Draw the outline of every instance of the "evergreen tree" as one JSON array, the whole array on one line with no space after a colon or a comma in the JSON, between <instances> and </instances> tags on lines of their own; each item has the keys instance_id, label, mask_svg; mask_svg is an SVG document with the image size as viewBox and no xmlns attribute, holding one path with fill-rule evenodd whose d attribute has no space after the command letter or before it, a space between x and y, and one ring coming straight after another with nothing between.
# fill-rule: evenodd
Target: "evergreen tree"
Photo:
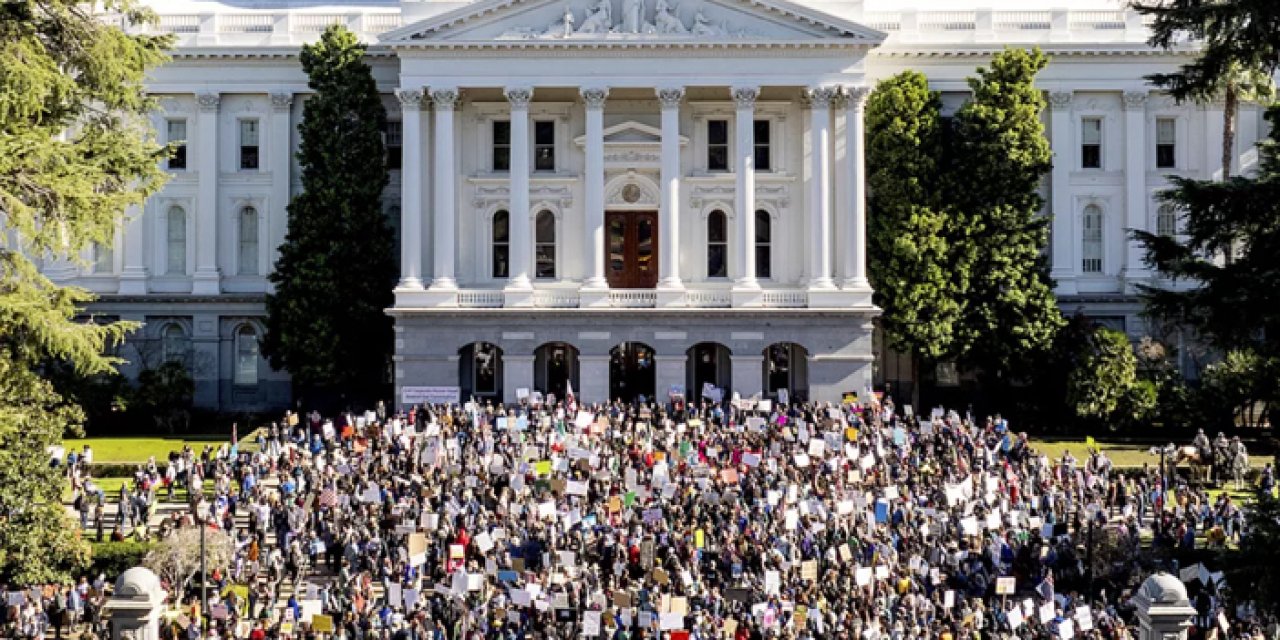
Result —
<instances>
[{"instance_id":1,"label":"evergreen tree","mask_svg":"<svg viewBox=\"0 0 1280 640\"><path fill-rule=\"evenodd\" d=\"M1154 385L1138 379L1137 358L1127 336L1122 332L1098 327L1091 330L1085 339L1081 359L1068 375L1067 402L1077 416L1088 419L1129 422L1143 419L1154 407Z\"/></svg>"},{"instance_id":2,"label":"evergreen tree","mask_svg":"<svg viewBox=\"0 0 1280 640\"><path fill-rule=\"evenodd\" d=\"M866 115L868 142L869 273L875 290L875 303L884 310L878 321L892 349L912 356L913 404L919 406L920 373L926 363L933 363L951 355L967 282L964 272L954 268L950 242L952 231L942 198L943 135L940 94L930 90L925 75L909 70L879 83L868 99Z\"/></svg>"},{"instance_id":3,"label":"evergreen tree","mask_svg":"<svg viewBox=\"0 0 1280 640\"><path fill-rule=\"evenodd\" d=\"M392 341L392 321L383 311L393 303L391 288L398 271L391 232L379 203L388 178L383 137L387 117L369 66L364 62L365 48L348 29L335 25L327 29L316 43L302 47L301 62L314 92L305 105L299 156L302 173L302 190L288 206L288 234L271 278L277 292L267 298L268 321L263 349L274 367L287 369L306 401L331 405L345 393L354 401L371 401L382 389Z\"/></svg>"},{"instance_id":4,"label":"evergreen tree","mask_svg":"<svg viewBox=\"0 0 1280 640\"><path fill-rule=\"evenodd\" d=\"M41 371L45 362L60 361L83 375L111 372L118 361L103 354L105 345L120 341L131 326L123 323L87 324L75 319L92 297L84 290L58 286L43 276L27 256L76 257L94 242L109 243L127 206L139 204L162 185L166 174L158 165L166 150L156 143L148 119L154 105L146 96L143 82L150 68L163 62L170 38L125 34L119 24L137 25L153 17L127 0L107 0L95 4L68 0L18 0L0 3L0 227L13 232L0 234L0 582L22 585L65 580L87 559L88 547L62 507L63 475L49 464L48 448L59 444L66 430L77 431L83 414L79 407L61 397ZM93 16L94 9L121 14L122 21L111 27Z\"/></svg>"},{"instance_id":5,"label":"evergreen tree","mask_svg":"<svg viewBox=\"0 0 1280 640\"><path fill-rule=\"evenodd\" d=\"M1231 175L1230 166L1234 148L1236 112L1240 100L1270 100L1274 93L1273 77L1280 68L1280 4L1274 0L1134 0L1132 7L1152 18L1150 44L1166 50L1181 46L1188 38L1200 44L1199 55L1192 61L1181 66L1177 72L1151 75L1147 78L1179 101L1191 100L1203 102L1221 97L1224 101L1222 153L1222 173L1224 180Z\"/></svg>"},{"instance_id":6,"label":"evergreen tree","mask_svg":"<svg viewBox=\"0 0 1280 640\"><path fill-rule=\"evenodd\" d=\"M951 243L957 271L969 274L969 285L962 304L964 315L957 332L957 344L963 366L980 372L990 380L1025 376L1032 368L1031 364L1050 348L1055 335L1065 322L1052 290L1045 253L1048 237L1048 219L1040 215L1043 202L1038 190L1051 165L1051 154L1040 117L1045 103L1040 89L1034 85L1035 75L1047 65L1047 58L1038 50L1007 49L994 56L989 67L980 69L968 82L974 96L956 113L950 190L956 234Z\"/></svg>"},{"instance_id":7,"label":"evergreen tree","mask_svg":"<svg viewBox=\"0 0 1280 640\"><path fill-rule=\"evenodd\" d=\"M1272 125L1270 138L1260 143L1260 166L1256 177L1236 177L1220 182L1170 176L1173 188L1160 195L1161 200L1179 209L1180 235L1168 237L1138 230L1132 233L1144 246L1146 261L1172 284L1188 282L1198 285L1191 288L1164 285L1142 287L1147 308L1151 315L1191 328L1222 353L1238 352L1240 362L1253 362L1260 381L1266 381L1265 388L1249 392L1259 401L1280 403L1280 390L1273 372L1280 371L1280 310L1280 247L1280 107L1272 107L1265 115ZM1221 258L1230 252L1231 260Z\"/></svg>"}]
</instances>

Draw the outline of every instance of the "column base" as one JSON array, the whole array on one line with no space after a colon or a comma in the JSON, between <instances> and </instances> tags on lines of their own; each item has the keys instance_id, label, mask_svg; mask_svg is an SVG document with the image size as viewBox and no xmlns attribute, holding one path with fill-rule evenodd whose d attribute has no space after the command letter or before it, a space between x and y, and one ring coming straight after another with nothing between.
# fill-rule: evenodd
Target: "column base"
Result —
<instances>
[{"instance_id":1,"label":"column base","mask_svg":"<svg viewBox=\"0 0 1280 640\"><path fill-rule=\"evenodd\" d=\"M424 283L419 277L413 276L401 278L396 287L396 291L403 290L420 290L424 289Z\"/></svg>"},{"instance_id":2,"label":"column base","mask_svg":"<svg viewBox=\"0 0 1280 640\"><path fill-rule=\"evenodd\" d=\"M848 291L871 291L872 288L867 278L863 277L852 277L844 280L845 281L841 284L841 288Z\"/></svg>"},{"instance_id":3,"label":"column base","mask_svg":"<svg viewBox=\"0 0 1280 640\"><path fill-rule=\"evenodd\" d=\"M660 279L657 285L657 290L673 290L684 291L684 286L682 280L678 277L673 276Z\"/></svg>"},{"instance_id":4,"label":"column base","mask_svg":"<svg viewBox=\"0 0 1280 640\"><path fill-rule=\"evenodd\" d=\"M145 295L147 292L147 274L145 269L140 267L125 268L120 275L119 280L118 293L122 295Z\"/></svg>"},{"instance_id":5,"label":"column base","mask_svg":"<svg viewBox=\"0 0 1280 640\"><path fill-rule=\"evenodd\" d=\"M216 269L211 270L198 271L193 275L192 282L192 293L195 295L216 295L220 294L220 272Z\"/></svg>"},{"instance_id":6,"label":"column base","mask_svg":"<svg viewBox=\"0 0 1280 640\"><path fill-rule=\"evenodd\" d=\"M444 291L457 291L457 283L455 279L451 277L437 277L431 281L429 287L431 290Z\"/></svg>"},{"instance_id":7,"label":"column base","mask_svg":"<svg viewBox=\"0 0 1280 640\"><path fill-rule=\"evenodd\" d=\"M829 291L837 289L834 282L830 277L824 276L818 278L814 278L809 281L806 286L809 291Z\"/></svg>"}]
</instances>

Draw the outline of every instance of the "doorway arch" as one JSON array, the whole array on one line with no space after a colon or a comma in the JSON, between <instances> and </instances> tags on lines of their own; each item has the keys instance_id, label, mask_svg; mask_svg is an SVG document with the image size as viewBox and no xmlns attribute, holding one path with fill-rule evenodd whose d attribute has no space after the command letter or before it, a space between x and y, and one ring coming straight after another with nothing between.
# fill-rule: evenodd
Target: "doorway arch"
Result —
<instances>
[{"instance_id":1,"label":"doorway arch","mask_svg":"<svg viewBox=\"0 0 1280 640\"><path fill-rule=\"evenodd\" d=\"M770 345L764 349L762 378L766 394L776 399L779 389L787 389L790 402L803 402L809 399L809 389L807 365L808 353L804 346L791 342L778 342Z\"/></svg>"},{"instance_id":2,"label":"doorway arch","mask_svg":"<svg viewBox=\"0 0 1280 640\"><path fill-rule=\"evenodd\" d=\"M572 385L576 393L580 393L578 348L564 342L549 342L538 347L534 353L534 388L546 394L553 394L559 400L566 399L568 386Z\"/></svg>"},{"instance_id":3,"label":"doorway arch","mask_svg":"<svg viewBox=\"0 0 1280 640\"><path fill-rule=\"evenodd\" d=\"M625 402L631 402L642 396L649 400L655 396L656 382L656 365L653 349L647 344L636 342L624 342L610 350L609 379L610 399L620 399Z\"/></svg>"},{"instance_id":4,"label":"doorway arch","mask_svg":"<svg viewBox=\"0 0 1280 640\"><path fill-rule=\"evenodd\" d=\"M725 345L714 342L702 342L693 345L686 351L686 387L689 402L697 404L703 400L702 391L706 383L720 389L724 398L732 394L731 359L731 352Z\"/></svg>"},{"instance_id":5,"label":"doorway arch","mask_svg":"<svg viewBox=\"0 0 1280 640\"><path fill-rule=\"evenodd\" d=\"M463 346L459 351L459 384L464 402L473 398L500 401L503 396L503 354L501 348L489 342L476 342Z\"/></svg>"}]
</instances>

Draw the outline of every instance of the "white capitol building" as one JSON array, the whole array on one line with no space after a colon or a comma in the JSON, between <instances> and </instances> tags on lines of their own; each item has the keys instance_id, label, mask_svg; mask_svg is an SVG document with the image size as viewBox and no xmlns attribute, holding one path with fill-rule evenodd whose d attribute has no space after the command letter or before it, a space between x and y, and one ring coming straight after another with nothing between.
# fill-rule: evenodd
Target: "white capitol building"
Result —
<instances>
[{"instance_id":1,"label":"white capitol building","mask_svg":"<svg viewBox=\"0 0 1280 640\"><path fill-rule=\"evenodd\" d=\"M1028 1L758 0L352 0L337 4L292 0L152 0L161 30L178 36L173 62L155 71L149 86L162 108L153 117L161 141L185 141L167 186L124 222L112 247L97 247L84 269L64 260L45 263L46 274L99 293L93 313L145 322L128 369L183 357L197 380L197 405L226 410L275 408L289 402L288 374L272 371L258 352L270 269L286 231L286 204L300 183L294 152L307 89L298 49L334 21L344 23L363 38L391 120L386 136L393 172L383 203L401 244L401 278L395 290L395 383L402 387L460 387L462 395L514 399L519 388L562 394L569 382L583 400L715 387L825 400L910 374L873 339L871 289L866 279L863 105L874 82L909 68L923 71L952 111L966 98L966 78L1003 46L1040 46L1052 59L1038 80L1049 98L1043 117L1056 159L1044 193L1052 223L1051 269L1063 307L1140 336L1145 332L1134 284L1152 280L1125 228L1175 232L1176 219L1153 198L1171 174L1210 178L1221 162L1222 105L1179 105L1149 88L1143 76L1173 69L1188 56L1148 48L1144 20L1114 0ZM1249 171L1264 127L1259 107L1241 107L1235 170Z\"/></svg>"}]
</instances>

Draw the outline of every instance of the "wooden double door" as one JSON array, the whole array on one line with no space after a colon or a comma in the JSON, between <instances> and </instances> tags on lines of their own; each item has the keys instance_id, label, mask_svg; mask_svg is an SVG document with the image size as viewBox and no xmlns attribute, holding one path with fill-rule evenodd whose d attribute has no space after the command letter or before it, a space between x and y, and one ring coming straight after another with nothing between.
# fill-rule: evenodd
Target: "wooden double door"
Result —
<instances>
[{"instance_id":1,"label":"wooden double door","mask_svg":"<svg viewBox=\"0 0 1280 640\"><path fill-rule=\"evenodd\" d=\"M606 275L609 287L623 289L641 289L654 288L658 280L658 213L654 211L610 211L605 213Z\"/></svg>"}]
</instances>

